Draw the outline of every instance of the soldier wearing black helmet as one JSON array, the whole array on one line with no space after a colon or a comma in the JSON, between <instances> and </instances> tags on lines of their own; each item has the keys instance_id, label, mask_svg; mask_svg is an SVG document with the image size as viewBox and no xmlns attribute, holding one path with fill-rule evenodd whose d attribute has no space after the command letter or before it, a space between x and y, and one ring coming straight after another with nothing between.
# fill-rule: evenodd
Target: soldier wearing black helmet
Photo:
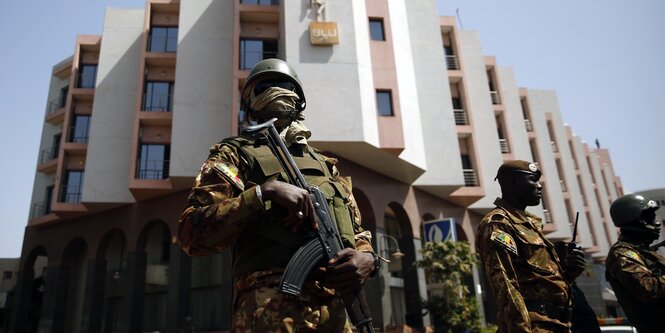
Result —
<instances>
[{"instance_id":1,"label":"soldier wearing black helmet","mask_svg":"<svg viewBox=\"0 0 665 333\"><path fill-rule=\"evenodd\" d=\"M380 258L374 253L371 244L371 234L360 227L360 214L353 196L350 178L340 176L334 159L321 154L306 142L311 133L304 125L305 96L296 72L284 61L277 59L266 59L256 64L250 72L241 94L241 104L251 121L261 122L277 118L275 125L281 136L309 184L317 186L330 201L330 209L346 247L324 268L312 272L306 281L299 298L278 292L278 286L283 270L297 249L306 242L305 235L299 227L304 223L314 223L314 209L307 191L290 184L272 151L264 140L239 137L227 138L212 147L190 193L187 206L180 217L178 237L184 251L191 255L208 255L227 249L231 251L234 282L234 295L231 332L351 332L346 317L345 307L339 294L359 287L377 270Z\"/></svg>"},{"instance_id":2,"label":"soldier wearing black helmet","mask_svg":"<svg viewBox=\"0 0 665 333\"><path fill-rule=\"evenodd\" d=\"M541 172L537 164L520 160L506 161L499 169L496 177L501 187L502 197L495 200L496 208L486 214L479 225L476 239L477 249L492 289L496 302L499 306L498 321L498 333L517 332L570 332L570 309L571 304L570 285L582 271L585 264L583 253L580 249L570 250L561 262L552 243L547 240L542 231L542 223L540 218L526 211L526 207L539 205L542 195L542 186L539 182Z\"/></svg>"},{"instance_id":3,"label":"soldier wearing black helmet","mask_svg":"<svg viewBox=\"0 0 665 333\"><path fill-rule=\"evenodd\" d=\"M632 325L636 326L640 333L665 332L665 326L661 317L665 314L665 258L648 246L658 238L661 225L656 216L656 211L659 207L657 203L641 195L628 194L614 201L610 208L610 214L615 225L620 228L621 233L617 242L611 247L606 260L606 279L610 283L619 302Z\"/></svg>"}]
</instances>

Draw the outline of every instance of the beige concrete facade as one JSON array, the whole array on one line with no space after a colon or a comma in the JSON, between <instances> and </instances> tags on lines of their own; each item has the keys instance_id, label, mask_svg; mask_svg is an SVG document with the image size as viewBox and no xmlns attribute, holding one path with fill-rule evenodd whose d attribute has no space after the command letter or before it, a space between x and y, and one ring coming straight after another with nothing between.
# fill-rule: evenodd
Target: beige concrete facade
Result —
<instances>
[{"instance_id":1,"label":"beige concrete facade","mask_svg":"<svg viewBox=\"0 0 665 333\"><path fill-rule=\"evenodd\" d=\"M38 325L70 332L109 330L166 330L187 325L189 316L200 330L228 331L230 306L230 278L228 253L198 259L185 256L174 242L179 214L190 187L211 145L238 132L240 125L239 90L248 74L249 59L277 56L288 61L298 73L307 98L306 123L313 133L311 144L340 160L339 170L352 177L365 228L374 232L375 249L388 256L396 244L407 256L382 269L380 276L369 283L367 289L377 329L393 324L424 328L432 319L421 315L420 301L432 291L422 270L411 268L424 241L423 222L447 218L455 219L459 238L475 246L475 230L483 214L493 208L494 199L502 194L494 177L499 166L508 159L534 160L543 168L544 203L529 210L546 218L545 231L553 240L569 240L575 212L581 212L577 241L600 263L617 234L609 218L609 203L623 192L607 151L590 148L564 124L555 92L521 88L513 71L482 52L481 32L459 30L453 17L437 17L435 0L327 1L321 16L303 0L148 0L144 9L108 9L101 36L78 36L72 57L54 65L37 167L30 215L19 269L23 274L16 290L29 299L36 261L47 260L48 271ZM319 46L310 44L309 24L317 19L337 22L339 45ZM475 271L473 288L489 323L496 319L496 310L481 274ZM377 111L378 92L391 92L392 116L381 116ZM384 40L374 40L368 28L370 19L382 22ZM17 314L11 325L18 330L29 328L28 314ZM16 302L18 310L30 307L29 301ZM250 53L259 44L261 51Z\"/></svg>"}]
</instances>

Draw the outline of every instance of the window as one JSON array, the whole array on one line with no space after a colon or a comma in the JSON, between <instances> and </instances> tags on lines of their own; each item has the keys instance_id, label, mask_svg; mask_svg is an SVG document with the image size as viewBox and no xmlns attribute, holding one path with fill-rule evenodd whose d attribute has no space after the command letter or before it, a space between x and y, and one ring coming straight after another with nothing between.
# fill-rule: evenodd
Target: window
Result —
<instances>
[{"instance_id":1,"label":"window","mask_svg":"<svg viewBox=\"0 0 665 333\"><path fill-rule=\"evenodd\" d=\"M78 203L81 201L82 185L83 185L84 173L83 171L67 171L61 191L60 201L68 203Z\"/></svg>"},{"instance_id":2,"label":"window","mask_svg":"<svg viewBox=\"0 0 665 333\"><path fill-rule=\"evenodd\" d=\"M255 64L262 60L269 58L276 58L278 48L276 40L260 40L240 39L240 63L239 65L241 70L251 69Z\"/></svg>"},{"instance_id":3,"label":"window","mask_svg":"<svg viewBox=\"0 0 665 333\"><path fill-rule=\"evenodd\" d=\"M64 86L66 87L61 88L60 93L58 104L59 108L62 108L66 106L67 97L69 89L69 86Z\"/></svg>"},{"instance_id":4,"label":"window","mask_svg":"<svg viewBox=\"0 0 665 333\"><path fill-rule=\"evenodd\" d=\"M54 185L50 185L45 188L45 197L44 210L43 214L49 214L51 211L51 202L53 198L53 195Z\"/></svg>"},{"instance_id":5,"label":"window","mask_svg":"<svg viewBox=\"0 0 665 333\"><path fill-rule=\"evenodd\" d=\"M380 41L385 41L385 36L384 32L383 19L379 18L370 18L369 21L370 34L370 38L371 40Z\"/></svg>"},{"instance_id":6,"label":"window","mask_svg":"<svg viewBox=\"0 0 665 333\"><path fill-rule=\"evenodd\" d=\"M172 102L173 82L160 82L148 81L145 88L143 110L149 112L160 111L165 112L172 111Z\"/></svg>"},{"instance_id":7,"label":"window","mask_svg":"<svg viewBox=\"0 0 665 333\"><path fill-rule=\"evenodd\" d=\"M140 149L136 177L138 179L164 179L168 178L169 160L167 159L170 154L170 146L162 144L141 144Z\"/></svg>"},{"instance_id":8,"label":"window","mask_svg":"<svg viewBox=\"0 0 665 333\"><path fill-rule=\"evenodd\" d=\"M60 144L62 139L62 133L58 133L53 136L53 143L51 153L51 159L56 159L59 155Z\"/></svg>"},{"instance_id":9,"label":"window","mask_svg":"<svg viewBox=\"0 0 665 333\"><path fill-rule=\"evenodd\" d=\"M377 90L376 93L378 113L381 116L393 116L392 96L390 91L381 90Z\"/></svg>"},{"instance_id":10,"label":"window","mask_svg":"<svg viewBox=\"0 0 665 333\"><path fill-rule=\"evenodd\" d=\"M81 143L88 143L88 133L90 118L90 116L85 115L77 115L73 118L69 133L69 138L68 142Z\"/></svg>"},{"instance_id":11,"label":"window","mask_svg":"<svg viewBox=\"0 0 665 333\"><path fill-rule=\"evenodd\" d=\"M11 271L4 271L3 274L3 280L8 280L12 278L13 274L13 272Z\"/></svg>"},{"instance_id":12,"label":"window","mask_svg":"<svg viewBox=\"0 0 665 333\"><path fill-rule=\"evenodd\" d=\"M83 65L79 68L78 77L77 84L78 82L77 88L94 88L96 80L97 70L98 65Z\"/></svg>"},{"instance_id":13,"label":"window","mask_svg":"<svg viewBox=\"0 0 665 333\"><path fill-rule=\"evenodd\" d=\"M148 49L148 51L153 52L176 52L177 48L178 27L166 27L154 26L151 28Z\"/></svg>"}]
</instances>

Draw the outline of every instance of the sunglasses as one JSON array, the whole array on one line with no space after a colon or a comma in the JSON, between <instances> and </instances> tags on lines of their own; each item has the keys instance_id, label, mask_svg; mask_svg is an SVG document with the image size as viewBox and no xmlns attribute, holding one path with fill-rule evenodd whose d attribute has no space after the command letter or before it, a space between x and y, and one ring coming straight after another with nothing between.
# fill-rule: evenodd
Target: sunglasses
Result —
<instances>
[{"instance_id":1,"label":"sunglasses","mask_svg":"<svg viewBox=\"0 0 665 333\"><path fill-rule=\"evenodd\" d=\"M293 91L295 90L295 86L292 82L286 81L263 81L259 82L255 85L254 90L255 95L258 95L262 93L266 90L271 87L277 87L288 90Z\"/></svg>"}]
</instances>

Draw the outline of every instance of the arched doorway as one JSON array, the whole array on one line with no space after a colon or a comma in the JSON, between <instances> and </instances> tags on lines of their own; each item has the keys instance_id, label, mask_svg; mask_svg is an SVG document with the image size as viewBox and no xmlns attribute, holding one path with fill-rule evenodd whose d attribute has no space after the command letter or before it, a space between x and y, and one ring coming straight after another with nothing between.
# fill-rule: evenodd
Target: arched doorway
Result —
<instances>
[{"instance_id":1,"label":"arched doorway","mask_svg":"<svg viewBox=\"0 0 665 333\"><path fill-rule=\"evenodd\" d=\"M144 290L142 326L143 331L167 331L168 281L169 281L168 270L171 252L171 234L165 222L160 220L156 220L147 224L143 230L139 239L139 249L143 249L146 255L145 280Z\"/></svg>"},{"instance_id":2,"label":"arched doorway","mask_svg":"<svg viewBox=\"0 0 665 333\"><path fill-rule=\"evenodd\" d=\"M423 324L421 300L417 270L414 265L416 258L416 252L410 220L404 209L399 203L391 202L384 210L384 223L385 233L382 238L382 254L389 257L391 261L388 265L389 280L388 286L390 297L390 323L405 324L411 327L422 328Z\"/></svg>"},{"instance_id":3,"label":"arched doorway","mask_svg":"<svg viewBox=\"0 0 665 333\"><path fill-rule=\"evenodd\" d=\"M43 305L45 288L46 268L48 261L47 251L44 247L40 246L34 248L26 258L19 274L16 286L7 296L6 303L6 314L10 319L9 327L6 332L18 331L23 331L31 333L38 332L44 316Z\"/></svg>"}]
</instances>

